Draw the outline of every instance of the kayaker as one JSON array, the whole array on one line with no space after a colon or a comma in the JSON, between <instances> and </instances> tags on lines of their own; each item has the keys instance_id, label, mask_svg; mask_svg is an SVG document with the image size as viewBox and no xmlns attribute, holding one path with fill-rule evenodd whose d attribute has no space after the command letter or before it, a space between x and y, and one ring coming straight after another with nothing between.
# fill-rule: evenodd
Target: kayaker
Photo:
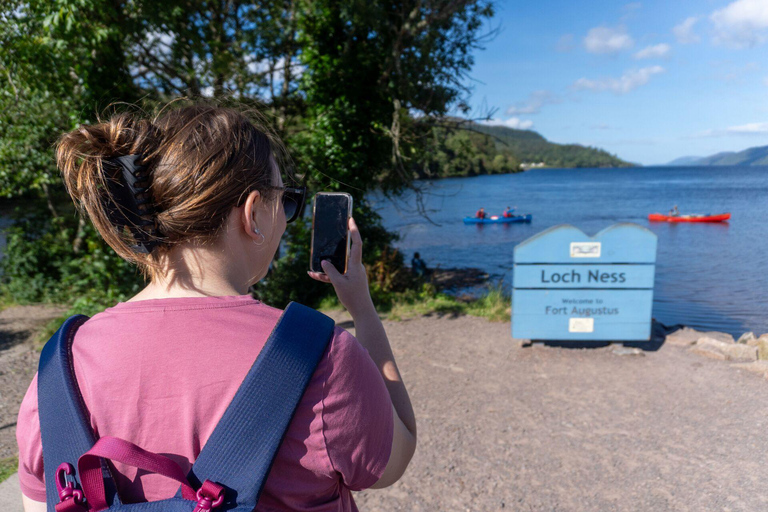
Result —
<instances>
[{"instance_id":1,"label":"kayaker","mask_svg":"<svg viewBox=\"0 0 768 512\"><path fill-rule=\"evenodd\" d=\"M513 211L512 208L508 206L505 210L502 215L505 218L509 218L513 216L512 211Z\"/></svg>"},{"instance_id":2,"label":"kayaker","mask_svg":"<svg viewBox=\"0 0 768 512\"><path fill-rule=\"evenodd\" d=\"M677 205L674 205L673 209L669 211L669 216L674 217L676 217L680 215L680 213Z\"/></svg>"},{"instance_id":3,"label":"kayaker","mask_svg":"<svg viewBox=\"0 0 768 512\"><path fill-rule=\"evenodd\" d=\"M482 206L476 213L475 217L480 219L484 219L486 218L486 214L484 209Z\"/></svg>"}]
</instances>

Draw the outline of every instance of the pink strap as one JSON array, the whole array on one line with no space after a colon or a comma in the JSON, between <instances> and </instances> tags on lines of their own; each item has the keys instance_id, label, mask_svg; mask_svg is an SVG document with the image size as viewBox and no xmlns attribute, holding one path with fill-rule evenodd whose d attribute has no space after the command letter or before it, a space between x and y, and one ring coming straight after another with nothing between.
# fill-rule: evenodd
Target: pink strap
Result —
<instances>
[{"instance_id":1,"label":"pink strap","mask_svg":"<svg viewBox=\"0 0 768 512\"><path fill-rule=\"evenodd\" d=\"M110 436L106 436L99 439L90 450L81 456L78 461L78 469L81 485L91 512L98 512L107 508L100 458L105 458L168 477L180 483L183 498L188 500L197 501L196 493L189 484L183 471L174 461L164 456L147 451L125 440Z\"/></svg>"}]
</instances>

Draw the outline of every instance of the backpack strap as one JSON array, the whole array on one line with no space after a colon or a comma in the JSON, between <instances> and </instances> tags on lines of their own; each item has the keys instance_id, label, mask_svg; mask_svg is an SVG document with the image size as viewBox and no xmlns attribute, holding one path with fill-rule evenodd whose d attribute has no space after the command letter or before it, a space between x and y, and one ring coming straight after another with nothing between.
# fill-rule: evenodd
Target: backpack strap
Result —
<instances>
[{"instance_id":1,"label":"backpack strap","mask_svg":"<svg viewBox=\"0 0 768 512\"><path fill-rule=\"evenodd\" d=\"M77 383L72 362L72 341L77 330L89 317L82 315L76 315L67 319L64 323L45 345L41 354L38 370L38 407L43 450L47 508L49 512L54 512L54 507L59 501L59 493L57 489L57 469L63 463L76 464L81 455L91 449L97 438L91 427L89 417ZM108 466L104 465L103 469L108 503L119 503L114 482Z\"/></svg>"},{"instance_id":2,"label":"backpack strap","mask_svg":"<svg viewBox=\"0 0 768 512\"><path fill-rule=\"evenodd\" d=\"M210 480L226 486L224 503L216 510L254 510L276 455L299 402L333 334L335 325L332 319L308 307L293 302L288 305L230 404L197 458L188 477L193 487L198 488L204 480Z\"/></svg>"}]
</instances>

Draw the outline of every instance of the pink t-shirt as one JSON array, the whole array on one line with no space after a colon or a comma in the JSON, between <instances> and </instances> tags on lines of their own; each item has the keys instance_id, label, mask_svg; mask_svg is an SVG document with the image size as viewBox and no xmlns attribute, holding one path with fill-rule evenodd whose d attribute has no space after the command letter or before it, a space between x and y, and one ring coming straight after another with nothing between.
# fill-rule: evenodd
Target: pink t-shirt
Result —
<instances>
[{"instance_id":1,"label":"pink t-shirt","mask_svg":"<svg viewBox=\"0 0 768 512\"><path fill-rule=\"evenodd\" d=\"M79 328L73 343L74 370L97 436L112 435L134 443L147 450L169 456L188 472L243 380L283 312L246 296L169 298L120 303L92 317ZM385 384L369 354L351 334L336 326L334 336L313 375L280 448L256 510L261 511L357 511L350 491L368 488L380 478L389 459L393 434L392 406ZM37 401L37 379L36 375L21 405L17 426L19 453L19 478L22 492L32 500L45 501L44 473ZM179 485L164 477L137 472L135 468L116 463L118 489L125 502L154 501L173 496Z\"/></svg>"}]
</instances>

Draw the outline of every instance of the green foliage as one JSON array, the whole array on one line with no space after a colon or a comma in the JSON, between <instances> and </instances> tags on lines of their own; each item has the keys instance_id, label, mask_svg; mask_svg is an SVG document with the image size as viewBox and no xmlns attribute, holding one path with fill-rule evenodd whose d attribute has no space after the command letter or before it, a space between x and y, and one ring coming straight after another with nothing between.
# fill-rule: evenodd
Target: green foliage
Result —
<instances>
[{"instance_id":1,"label":"green foliage","mask_svg":"<svg viewBox=\"0 0 768 512\"><path fill-rule=\"evenodd\" d=\"M433 128L432 150L424 153L423 162L413 170L421 178L463 177L485 174L502 174L520 171L519 162L510 150L497 148L494 139L490 136L465 129L459 129Z\"/></svg>"},{"instance_id":2,"label":"green foliage","mask_svg":"<svg viewBox=\"0 0 768 512\"><path fill-rule=\"evenodd\" d=\"M4 482L7 479L17 471L18 467L18 456L12 456L6 458L0 459L0 483Z\"/></svg>"},{"instance_id":3,"label":"green foliage","mask_svg":"<svg viewBox=\"0 0 768 512\"><path fill-rule=\"evenodd\" d=\"M391 293L377 304L377 309L381 312L386 313L386 317L391 320L402 320L422 316L436 315L441 316L453 316L468 315L486 318L491 321L502 322L509 320L511 312L511 298L498 287L491 288L487 293L478 298L462 300L438 290L429 283L424 283L419 287Z\"/></svg>"},{"instance_id":4,"label":"green foliage","mask_svg":"<svg viewBox=\"0 0 768 512\"><path fill-rule=\"evenodd\" d=\"M572 144L564 145L552 143L548 141L538 133L528 130L520 130L499 126L491 126L473 123L468 128L476 132L488 135L487 139L491 140L497 152L510 152L520 163L532 163L543 162L549 167L628 167L633 165L601 149Z\"/></svg>"},{"instance_id":5,"label":"green foliage","mask_svg":"<svg viewBox=\"0 0 768 512\"><path fill-rule=\"evenodd\" d=\"M116 302L129 294L136 294L141 288L142 279L134 266L119 258L95 233L93 226L86 222L82 227L85 240L76 254L71 247L79 229L75 216L50 219L45 211L23 213L18 212L16 221L6 230L7 242L4 256L0 263L2 270L1 281L5 294L18 303L43 302L71 303L81 298L98 303Z\"/></svg>"},{"instance_id":6,"label":"green foliage","mask_svg":"<svg viewBox=\"0 0 768 512\"><path fill-rule=\"evenodd\" d=\"M134 269L114 256L88 223L79 226L69 207L54 165L52 144L61 133L95 120L96 114L114 102L136 102L149 111L181 96L227 98L261 109L287 143L297 169L306 176L313 190L344 190L355 196L355 215L366 242L365 263L373 268L394 240L365 201L365 194L378 187L394 193L410 185L419 155L430 148L431 124L455 106L462 110L473 52L482 40L480 29L494 11L490 1L417 0L393 1L286 0L249 5L189 0L114 2L106 0L6 0L0 4L0 196L24 197L34 214L22 210L9 233L2 282L5 295L21 302L46 300L71 302L89 295L98 306L136 292L142 282ZM316 304L329 294L330 287L311 281L306 274L309 245L308 225L299 223L288 230L282 253L268 279L257 287L257 294L277 306L293 300ZM374 287L387 294L395 285L381 281ZM495 159L482 165L503 167L511 161ZM388 263L394 273L402 262L396 258Z\"/></svg>"}]
</instances>

